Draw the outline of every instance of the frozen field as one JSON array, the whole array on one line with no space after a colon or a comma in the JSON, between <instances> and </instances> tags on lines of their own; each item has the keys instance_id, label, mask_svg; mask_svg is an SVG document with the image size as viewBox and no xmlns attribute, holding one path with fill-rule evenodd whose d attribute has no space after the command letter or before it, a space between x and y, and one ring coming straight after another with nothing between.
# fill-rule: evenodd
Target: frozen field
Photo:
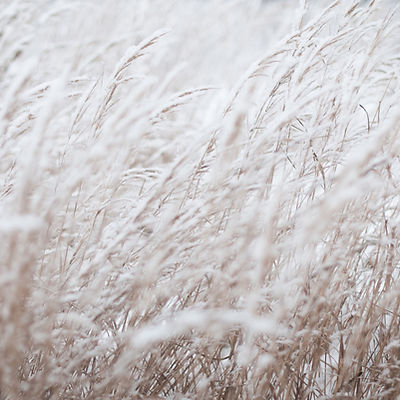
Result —
<instances>
[{"instance_id":1,"label":"frozen field","mask_svg":"<svg viewBox=\"0 0 400 400\"><path fill-rule=\"evenodd\" d=\"M400 396L400 287L399 281L400 165L400 28L393 2L217 0L92 0L88 1L0 0L0 400L31 399L226 399L266 400L273 399L394 399Z\"/></svg>"}]
</instances>

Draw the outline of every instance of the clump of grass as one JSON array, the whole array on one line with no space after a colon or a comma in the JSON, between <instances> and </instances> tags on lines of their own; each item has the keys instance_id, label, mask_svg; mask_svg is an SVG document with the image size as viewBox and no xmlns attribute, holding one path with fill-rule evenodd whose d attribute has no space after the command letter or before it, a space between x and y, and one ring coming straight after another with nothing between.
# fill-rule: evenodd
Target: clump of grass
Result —
<instances>
[{"instance_id":1,"label":"clump of grass","mask_svg":"<svg viewBox=\"0 0 400 400\"><path fill-rule=\"evenodd\" d=\"M397 15L389 2L322 2L318 5L300 2L295 14L289 2L184 2L142 1L134 8L124 0L82 3L42 2L40 11L25 0L17 0L1 11L0 175L1 179L0 252L0 399L201 399L393 399L400 395L399 272L398 236L400 167L399 52ZM279 14L281 30L271 24Z\"/></svg>"}]
</instances>

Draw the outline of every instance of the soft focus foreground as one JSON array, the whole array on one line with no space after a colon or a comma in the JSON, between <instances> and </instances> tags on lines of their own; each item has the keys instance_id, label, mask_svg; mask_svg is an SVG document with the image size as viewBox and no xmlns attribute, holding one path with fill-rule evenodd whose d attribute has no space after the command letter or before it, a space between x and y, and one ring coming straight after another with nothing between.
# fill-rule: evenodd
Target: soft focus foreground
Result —
<instances>
[{"instance_id":1,"label":"soft focus foreground","mask_svg":"<svg viewBox=\"0 0 400 400\"><path fill-rule=\"evenodd\" d=\"M350 2L293 2L164 0L44 1L17 0L1 4L0 13L0 142L0 306L0 399L366 399L394 399L400 392L399 190L400 186L400 60L398 16L385 1L360 5Z\"/></svg>"}]
</instances>

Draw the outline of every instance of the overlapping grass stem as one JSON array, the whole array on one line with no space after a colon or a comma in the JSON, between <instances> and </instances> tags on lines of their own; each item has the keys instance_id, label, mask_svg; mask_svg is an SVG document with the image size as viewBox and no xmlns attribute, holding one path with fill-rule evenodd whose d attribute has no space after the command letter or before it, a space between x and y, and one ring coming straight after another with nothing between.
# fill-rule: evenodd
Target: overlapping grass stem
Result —
<instances>
[{"instance_id":1,"label":"overlapping grass stem","mask_svg":"<svg viewBox=\"0 0 400 400\"><path fill-rule=\"evenodd\" d=\"M400 396L400 286L399 281L400 165L400 57L398 13L390 2L300 1L294 13L292 1L204 1L166 2L162 0L82 2L16 0L0 8L0 399L394 399Z\"/></svg>"}]
</instances>

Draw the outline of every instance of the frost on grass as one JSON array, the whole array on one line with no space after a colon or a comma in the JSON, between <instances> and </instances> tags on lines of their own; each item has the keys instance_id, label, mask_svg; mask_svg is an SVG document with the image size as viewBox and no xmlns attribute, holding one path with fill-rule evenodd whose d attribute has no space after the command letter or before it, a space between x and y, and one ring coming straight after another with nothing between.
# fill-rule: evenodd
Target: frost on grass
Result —
<instances>
[{"instance_id":1,"label":"frost on grass","mask_svg":"<svg viewBox=\"0 0 400 400\"><path fill-rule=\"evenodd\" d=\"M136 1L43 1L16 0L0 8L0 253L0 399L116 399L165 398L178 399L393 399L400 395L399 239L400 131L399 85L400 58L398 14L389 2L299 2L295 11L291 1Z\"/></svg>"}]
</instances>

